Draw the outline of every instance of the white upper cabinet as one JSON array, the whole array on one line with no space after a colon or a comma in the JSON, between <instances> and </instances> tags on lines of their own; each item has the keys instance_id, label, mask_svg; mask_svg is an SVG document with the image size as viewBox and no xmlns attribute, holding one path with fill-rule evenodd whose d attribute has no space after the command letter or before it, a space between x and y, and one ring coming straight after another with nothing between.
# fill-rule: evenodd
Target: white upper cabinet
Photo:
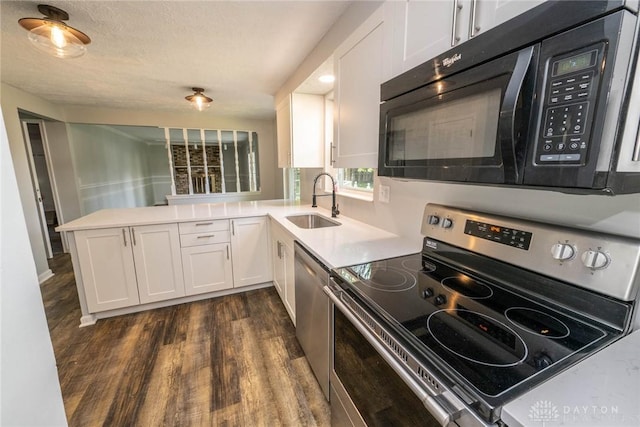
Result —
<instances>
[{"instance_id":1,"label":"white upper cabinet","mask_svg":"<svg viewBox=\"0 0 640 427\"><path fill-rule=\"evenodd\" d=\"M334 167L341 168L366 167L377 168L379 121L380 84L391 77L391 48L389 32L391 28L385 17L385 10L389 8L390 4L384 4L376 11L337 48L334 54L335 83L334 88Z\"/></svg>"},{"instance_id":2,"label":"white upper cabinet","mask_svg":"<svg viewBox=\"0 0 640 427\"><path fill-rule=\"evenodd\" d=\"M418 0L405 0L403 1L391 1L389 17L393 22L393 74L397 75L425 62L442 53L542 3L545 0L454 0L440 1Z\"/></svg>"},{"instance_id":3,"label":"white upper cabinet","mask_svg":"<svg viewBox=\"0 0 640 427\"><path fill-rule=\"evenodd\" d=\"M278 153L278 167L282 168L289 167L303 168L318 167L324 167L324 97L320 95L297 93L292 93L280 102L276 110Z\"/></svg>"}]
</instances>

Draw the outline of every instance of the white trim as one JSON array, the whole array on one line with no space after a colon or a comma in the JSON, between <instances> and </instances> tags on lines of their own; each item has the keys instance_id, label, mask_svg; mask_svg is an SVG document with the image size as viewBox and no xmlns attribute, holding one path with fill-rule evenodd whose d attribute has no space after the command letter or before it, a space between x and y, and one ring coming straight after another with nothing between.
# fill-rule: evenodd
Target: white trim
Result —
<instances>
[{"instance_id":1,"label":"white trim","mask_svg":"<svg viewBox=\"0 0 640 427\"><path fill-rule=\"evenodd\" d=\"M90 315L85 315L81 316L79 328L95 325L97 318L95 315L89 314Z\"/></svg>"},{"instance_id":2,"label":"white trim","mask_svg":"<svg viewBox=\"0 0 640 427\"><path fill-rule=\"evenodd\" d=\"M236 288L179 298L138 305L89 314L81 317L81 326L88 326L94 324L96 320L134 313L165 307L186 303L209 299L221 296L243 293L244 292L273 286L273 282L266 282L264 283ZM90 323L92 319L93 317L93 323Z\"/></svg>"},{"instance_id":3,"label":"white trim","mask_svg":"<svg viewBox=\"0 0 640 427\"><path fill-rule=\"evenodd\" d=\"M41 284L54 276L54 274L51 269L47 269L46 271L40 274L39 274L38 278L39 284Z\"/></svg>"}]
</instances>

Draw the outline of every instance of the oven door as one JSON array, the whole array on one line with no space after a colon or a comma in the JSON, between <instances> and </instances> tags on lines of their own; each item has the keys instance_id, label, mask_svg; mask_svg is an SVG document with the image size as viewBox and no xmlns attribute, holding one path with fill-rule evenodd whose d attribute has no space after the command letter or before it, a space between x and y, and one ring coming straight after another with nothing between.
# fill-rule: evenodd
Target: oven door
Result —
<instances>
[{"instance_id":1,"label":"oven door","mask_svg":"<svg viewBox=\"0 0 640 427\"><path fill-rule=\"evenodd\" d=\"M455 399L444 401L442 397L430 393L402 366L391 352L353 313L339 297L341 292L333 282L331 287L323 288L331 300L332 326L332 353L330 387L331 391L332 425L372 426L385 425L417 425L429 427L454 426L474 426L485 425L463 409L464 405ZM397 354L404 351L396 344L392 344L393 338L387 333L387 345L393 345Z\"/></svg>"},{"instance_id":2,"label":"oven door","mask_svg":"<svg viewBox=\"0 0 640 427\"><path fill-rule=\"evenodd\" d=\"M458 73L443 77L425 86L381 103L379 158L379 175L386 176L418 179L505 184L521 183L522 172L533 99L536 60L538 47L532 46Z\"/></svg>"}]
</instances>

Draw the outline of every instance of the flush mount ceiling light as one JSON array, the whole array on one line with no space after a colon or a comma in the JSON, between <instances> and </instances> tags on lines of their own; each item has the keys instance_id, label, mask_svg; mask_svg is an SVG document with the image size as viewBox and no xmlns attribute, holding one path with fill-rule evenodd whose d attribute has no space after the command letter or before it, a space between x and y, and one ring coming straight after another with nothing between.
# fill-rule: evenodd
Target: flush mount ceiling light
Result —
<instances>
[{"instance_id":1,"label":"flush mount ceiling light","mask_svg":"<svg viewBox=\"0 0 640 427\"><path fill-rule=\"evenodd\" d=\"M326 74L319 77L318 80L323 83L333 83L335 80L335 76L330 74Z\"/></svg>"},{"instance_id":2,"label":"flush mount ceiling light","mask_svg":"<svg viewBox=\"0 0 640 427\"><path fill-rule=\"evenodd\" d=\"M70 58L82 56L86 51L86 45L91 42L90 38L82 32L74 28L67 25L63 22L69 19L68 13L58 8L49 5L39 4L37 10L46 16L42 18L23 18L19 20L19 24L29 32L28 38L37 48L55 56L61 58Z\"/></svg>"},{"instance_id":3,"label":"flush mount ceiling light","mask_svg":"<svg viewBox=\"0 0 640 427\"><path fill-rule=\"evenodd\" d=\"M202 111L210 106L210 104L213 100L203 94L204 90L203 88L193 87L192 89L195 93L191 95L185 97L186 100L192 103L192 104L197 110Z\"/></svg>"}]
</instances>

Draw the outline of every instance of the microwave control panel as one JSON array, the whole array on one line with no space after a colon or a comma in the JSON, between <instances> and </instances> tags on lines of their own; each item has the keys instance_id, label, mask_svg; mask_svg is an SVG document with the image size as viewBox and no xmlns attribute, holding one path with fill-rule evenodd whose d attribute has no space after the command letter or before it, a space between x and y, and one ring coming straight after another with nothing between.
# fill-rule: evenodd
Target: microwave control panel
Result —
<instances>
[{"instance_id":1,"label":"microwave control panel","mask_svg":"<svg viewBox=\"0 0 640 427\"><path fill-rule=\"evenodd\" d=\"M537 143L535 161L536 165L573 165L580 166L585 164L590 142L590 132L600 73L599 66L603 46L592 46L579 51L551 58L546 77L546 94L543 101L541 127Z\"/></svg>"}]
</instances>

